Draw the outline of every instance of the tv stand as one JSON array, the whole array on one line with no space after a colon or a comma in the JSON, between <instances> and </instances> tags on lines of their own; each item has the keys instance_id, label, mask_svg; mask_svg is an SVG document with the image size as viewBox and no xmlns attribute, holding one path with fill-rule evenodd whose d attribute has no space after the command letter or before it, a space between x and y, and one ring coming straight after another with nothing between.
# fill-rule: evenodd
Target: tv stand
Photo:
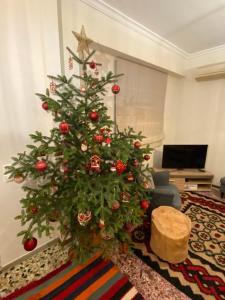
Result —
<instances>
[{"instance_id":1,"label":"tv stand","mask_svg":"<svg viewBox=\"0 0 225 300\"><path fill-rule=\"evenodd\" d=\"M181 170L173 169L155 169L155 171L166 170L168 170L170 175L170 182L175 185L176 185L180 192L181 191L210 191L212 187L212 182L214 175L211 173L205 170L204 171L196 169L185 169Z\"/></svg>"}]
</instances>

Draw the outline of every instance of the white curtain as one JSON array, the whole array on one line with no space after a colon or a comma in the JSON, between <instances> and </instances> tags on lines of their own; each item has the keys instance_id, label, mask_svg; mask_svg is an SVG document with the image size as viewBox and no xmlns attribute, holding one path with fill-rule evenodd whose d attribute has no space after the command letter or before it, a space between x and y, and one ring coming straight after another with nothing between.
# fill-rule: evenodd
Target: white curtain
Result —
<instances>
[{"instance_id":1,"label":"white curtain","mask_svg":"<svg viewBox=\"0 0 225 300\"><path fill-rule=\"evenodd\" d=\"M161 145L164 137L163 128L163 121L165 97L167 80L167 74L161 72L123 59L116 59L116 70L117 74L124 73L124 75L119 79L119 83L121 90L116 99L116 121L120 129L126 128L129 126L133 128L137 132L142 131L142 134L145 136L144 143L149 143L153 148Z\"/></svg>"}]
</instances>

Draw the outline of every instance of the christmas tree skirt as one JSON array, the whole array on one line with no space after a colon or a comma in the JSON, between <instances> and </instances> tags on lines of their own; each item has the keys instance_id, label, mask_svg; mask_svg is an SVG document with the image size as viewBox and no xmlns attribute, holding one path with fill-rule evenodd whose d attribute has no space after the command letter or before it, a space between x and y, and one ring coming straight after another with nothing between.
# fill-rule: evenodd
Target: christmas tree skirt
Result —
<instances>
[{"instance_id":1,"label":"christmas tree skirt","mask_svg":"<svg viewBox=\"0 0 225 300\"><path fill-rule=\"evenodd\" d=\"M134 286L129 282L128 277L123 275L115 265L109 260L103 260L100 255L96 255L90 259L89 259L87 263L79 265L73 262L68 262L39 280L33 282L9 295L2 299L7 300L18 299L23 300L28 299L33 300L46 299L88 299L92 300L101 299L143 299L143 297L139 294Z\"/></svg>"},{"instance_id":2,"label":"christmas tree skirt","mask_svg":"<svg viewBox=\"0 0 225 300\"><path fill-rule=\"evenodd\" d=\"M212 198L194 193L187 192L181 195L183 204L181 211L191 218L192 222L192 229L189 241L189 251L188 256L184 262L176 264L170 264L158 258L151 250L149 244L150 237L149 230L143 226L136 229L133 233L133 237L136 243L135 254L177 288L192 299L215 299L220 300L224 299L225 291L225 278L224 274L225 262L225 203Z\"/></svg>"}]
</instances>

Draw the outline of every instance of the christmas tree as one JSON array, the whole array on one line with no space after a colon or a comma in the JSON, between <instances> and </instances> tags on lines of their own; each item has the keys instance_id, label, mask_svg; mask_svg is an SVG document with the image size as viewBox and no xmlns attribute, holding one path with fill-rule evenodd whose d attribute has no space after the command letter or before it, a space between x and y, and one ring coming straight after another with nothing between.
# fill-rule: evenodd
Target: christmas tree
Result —
<instances>
[{"instance_id":1,"label":"christmas tree","mask_svg":"<svg viewBox=\"0 0 225 300\"><path fill-rule=\"evenodd\" d=\"M25 250L30 251L37 246L37 236L50 235L54 228L52 222L57 222L57 228L65 240L69 238L77 260L82 260L90 256L99 249L106 254L121 245L128 245L131 241L129 234L136 225L140 225L149 206L148 185L148 176L151 169L143 162L149 160L151 151L149 145L143 147L141 143L143 137L140 133L136 134L131 127L121 132L107 114L107 109L102 101L107 91L107 85L111 86L112 93L117 94L121 90L116 80L120 75L115 75L111 72L99 79L88 70L95 70L98 64L93 60L94 50L90 54L88 45L91 41L86 38L83 27L80 34L75 34L79 42L78 47L79 57L67 48L70 54L69 67L72 68L74 62L80 65L80 73L69 78L63 75L49 76L51 80L50 87L45 94L37 94L42 102L42 108L53 116L55 126L51 130L48 137L37 131L30 136L34 144L27 145L28 150L12 158L13 162L6 172L17 183L23 183L24 197L21 201L22 207L21 214L15 218L20 220L22 226L26 224L27 228L17 234L23 236L23 243ZM80 80L79 88L72 82ZM31 179L34 184L29 184Z\"/></svg>"}]
</instances>

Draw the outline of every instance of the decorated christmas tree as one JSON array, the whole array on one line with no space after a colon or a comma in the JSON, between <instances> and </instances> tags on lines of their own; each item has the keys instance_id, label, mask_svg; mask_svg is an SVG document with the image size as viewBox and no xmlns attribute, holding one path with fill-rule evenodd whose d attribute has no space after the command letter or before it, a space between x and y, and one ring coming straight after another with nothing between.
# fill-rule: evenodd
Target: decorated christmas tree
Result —
<instances>
[{"instance_id":1,"label":"decorated christmas tree","mask_svg":"<svg viewBox=\"0 0 225 300\"><path fill-rule=\"evenodd\" d=\"M116 84L118 76L109 71L106 76L97 77L89 70L94 70L101 65L94 61L94 50L90 54L89 47L90 40L85 35L83 27L80 35L75 33L78 43L78 57L68 48L70 55L69 66L72 70L74 62L80 65L80 72L68 78L64 76L49 76L51 83L45 94L37 94L42 102L42 108L54 118L54 126L47 137L38 131L30 135L33 143L27 146L27 151L23 152L12 158L13 162L6 172L17 183L21 183L25 195L21 202L22 207L21 214L15 218L20 220L22 226L26 225L26 229L17 234L23 236L23 243L25 250L30 251L36 247L38 238L43 234L50 235L52 230L58 229L61 235L65 240L69 239L76 259L82 260L92 255L98 249L104 253L109 253L118 247L130 244L130 233L135 225L140 225L149 206L148 187L148 175L151 169L143 162L149 160L151 151L149 146L144 147L141 143L143 137L140 133L136 134L131 127L121 132L107 114L107 109L103 102L109 84L114 95L120 92L120 86ZM78 79L80 83L78 87L73 83Z\"/></svg>"}]
</instances>

